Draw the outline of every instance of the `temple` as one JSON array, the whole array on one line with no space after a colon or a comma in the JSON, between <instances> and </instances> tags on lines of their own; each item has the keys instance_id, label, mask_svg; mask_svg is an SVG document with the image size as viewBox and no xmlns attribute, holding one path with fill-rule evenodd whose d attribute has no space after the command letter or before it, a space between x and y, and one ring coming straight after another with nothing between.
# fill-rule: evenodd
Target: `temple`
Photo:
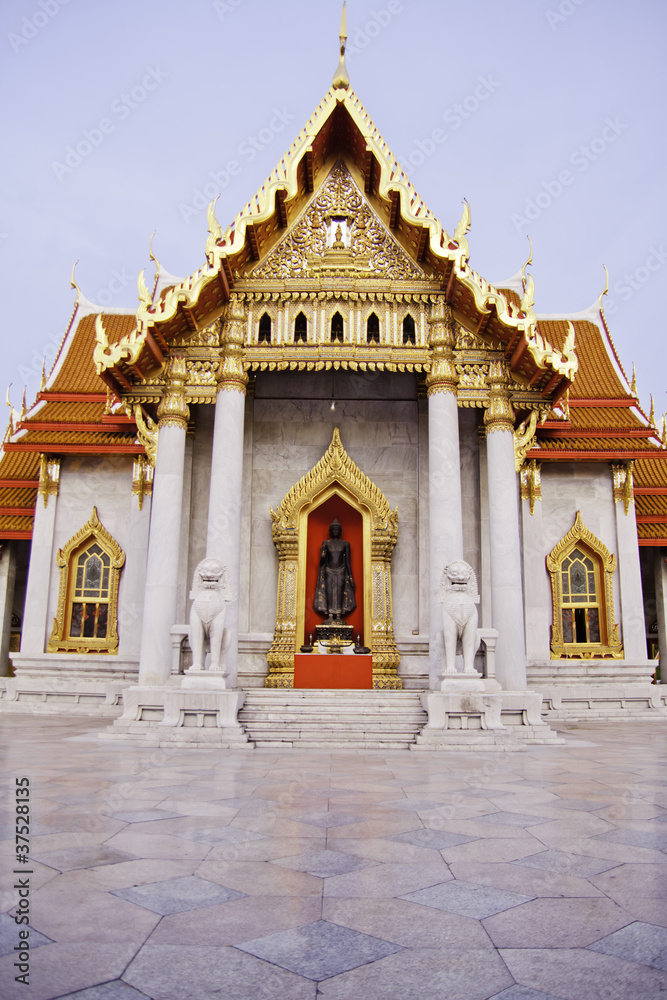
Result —
<instances>
[{"instance_id":1,"label":"temple","mask_svg":"<svg viewBox=\"0 0 667 1000\"><path fill-rule=\"evenodd\" d=\"M491 285L470 264L468 204L451 233L433 216L401 168L348 81L342 28L340 66L327 93L261 188L224 231L211 204L203 264L181 281L156 264L152 285L140 274L138 310L98 309L77 288L74 309L55 361L33 404L11 414L0 457L1 711L108 715L110 736L232 745L388 745L421 749L551 742L553 720L664 718L666 697L655 680L657 657L667 658L667 437L641 405L612 342L601 298L579 315L538 315L528 261L513 279ZM317 632L326 624L313 606L322 544L335 517L346 542L356 608L341 616L350 631ZM213 589L224 569L225 593L219 599L218 632L201 616L204 640L221 649L225 668L193 667L188 623L197 586ZM449 611L452 587L466 613ZM200 569L205 558L216 562L218 576ZM462 575L445 571L461 561L470 569Z\"/></svg>"}]
</instances>

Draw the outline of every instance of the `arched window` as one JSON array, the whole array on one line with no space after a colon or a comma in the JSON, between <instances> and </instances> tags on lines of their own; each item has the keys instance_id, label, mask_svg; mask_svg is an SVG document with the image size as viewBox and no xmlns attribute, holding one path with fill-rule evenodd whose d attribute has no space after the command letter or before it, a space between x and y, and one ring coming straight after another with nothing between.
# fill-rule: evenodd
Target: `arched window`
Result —
<instances>
[{"instance_id":1,"label":"arched window","mask_svg":"<svg viewBox=\"0 0 667 1000\"><path fill-rule=\"evenodd\" d=\"M300 312L296 317L294 323L294 343L307 343L308 329L308 324L307 319L304 313Z\"/></svg>"},{"instance_id":2,"label":"arched window","mask_svg":"<svg viewBox=\"0 0 667 1000\"><path fill-rule=\"evenodd\" d=\"M270 344L271 342L271 332L272 326L271 317L265 312L261 317L259 323L258 338L258 342Z\"/></svg>"},{"instance_id":3,"label":"arched window","mask_svg":"<svg viewBox=\"0 0 667 1000\"><path fill-rule=\"evenodd\" d=\"M116 653L118 649L117 604L120 570L125 560L125 553L100 522L94 506L91 518L57 555L60 577L58 606L53 629L48 645L48 652L69 651L96 653Z\"/></svg>"},{"instance_id":4,"label":"arched window","mask_svg":"<svg viewBox=\"0 0 667 1000\"><path fill-rule=\"evenodd\" d=\"M408 313L403 320L402 331L403 336L402 337L403 344L410 344L414 345L416 342L415 323L413 317Z\"/></svg>"},{"instance_id":5,"label":"arched window","mask_svg":"<svg viewBox=\"0 0 667 1000\"><path fill-rule=\"evenodd\" d=\"M331 343L343 343L344 339L344 324L343 319L340 313L336 312L333 316L331 322Z\"/></svg>"},{"instance_id":6,"label":"arched window","mask_svg":"<svg viewBox=\"0 0 667 1000\"><path fill-rule=\"evenodd\" d=\"M618 627L614 620L613 595L613 574L616 568L616 558L584 525L578 511L574 526L545 559L552 583L553 611L551 654L552 658L573 657L589 658L610 656L618 658L623 656Z\"/></svg>"},{"instance_id":7,"label":"arched window","mask_svg":"<svg viewBox=\"0 0 667 1000\"><path fill-rule=\"evenodd\" d=\"M368 317L367 324L367 343L375 343L379 344L380 340L380 329L378 316L374 312Z\"/></svg>"}]
</instances>

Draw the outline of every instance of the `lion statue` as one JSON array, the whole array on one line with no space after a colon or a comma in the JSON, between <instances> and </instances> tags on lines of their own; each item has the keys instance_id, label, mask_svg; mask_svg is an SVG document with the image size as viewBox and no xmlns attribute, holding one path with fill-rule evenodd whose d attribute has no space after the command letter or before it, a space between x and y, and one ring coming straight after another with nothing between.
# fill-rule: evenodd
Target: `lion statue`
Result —
<instances>
[{"instance_id":1,"label":"lion statue","mask_svg":"<svg viewBox=\"0 0 667 1000\"><path fill-rule=\"evenodd\" d=\"M230 637L229 630L225 629L226 605L231 599L231 590L229 586L227 568L218 559L207 557L199 563L195 570L190 598L193 602L190 615L189 640L193 655L192 671L205 670L205 642L209 639L211 656L210 670L225 673L225 656Z\"/></svg>"},{"instance_id":2,"label":"lion statue","mask_svg":"<svg viewBox=\"0 0 667 1000\"><path fill-rule=\"evenodd\" d=\"M465 674L475 674L474 659L479 646L477 605L480 599L478 593L476 577L472 567L463 560L455 560L445 567L440 588L439 600L443 607L443 629L445 674L456 674L455 658L459 640L463 657Z\"/></svg>"}]
</instances>

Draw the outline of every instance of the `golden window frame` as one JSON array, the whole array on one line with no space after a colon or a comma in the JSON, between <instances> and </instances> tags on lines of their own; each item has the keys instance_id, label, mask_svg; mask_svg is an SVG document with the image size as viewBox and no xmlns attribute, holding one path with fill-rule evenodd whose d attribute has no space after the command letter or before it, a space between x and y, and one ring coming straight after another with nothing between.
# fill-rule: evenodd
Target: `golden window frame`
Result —
<instances>
[{"instance_id":1,"label":"golden window frame","mask_svg":"<svg viewBox=\"0 0 667 1000\"><path fill-rule=\"evenodd\" d=\"M619 627L615 620L613 597L613 577L617 564L616 558L596 536L584 525L580 511L577 511L574 525L546 557L546 566L551 578L553 616L552 620L551 659L574 658L623 658L624 654L619 633ZM575 607L575 602L566 600L563 593L562 579L563 563L577 548L592 560L594 568L596 601L576 602L576 607L588 608L599 607L600 642L581 643L564 641L562 614L564 608Z\"/></svg>"},{"instance_id":2,"label":"golden window frame","mask_svg":"<svg viewBox=\"0 0 667 1000\"><path fill-rule=\"evenodd\" d=\"M125 561L125 553L98 518L97 508L93 507L91 518L58 552L56 559L60 574L58 603L51 636L48 643L47 652L64 652L118 654L118 593L121 569ZM109 558L109 567L106 636L102 638L70 636L72 612L75 599L77 562L88 546L95 543Z\"/></svg>"}]
</instances>

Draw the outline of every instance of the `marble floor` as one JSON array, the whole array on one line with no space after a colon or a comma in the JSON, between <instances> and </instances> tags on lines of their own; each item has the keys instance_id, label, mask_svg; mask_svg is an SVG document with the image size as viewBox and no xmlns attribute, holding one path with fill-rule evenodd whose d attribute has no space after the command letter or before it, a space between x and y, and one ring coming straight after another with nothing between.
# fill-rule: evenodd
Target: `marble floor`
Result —
<instances>
[{"instance_id":1,"label":"marble floor","mask_svg":"<svg viewBox=\"0 0 667 1000\"><path fill-rule=\"evenodd\" d=\"M667 724L656 722L567 725L565 746L529 748L523 753L300 752L155 749L97 739L106 721L3 715L3 872L0 929L0 995L4 998L102 1000L456 1000L645 1000L667 995ZM30 779L30 856L27 865L15 861L15 777ZM29 927L29 986L15 981L17 960L20 931ZM30 924L16 925L17 905Z\"/></svg>"}]
</instances>

